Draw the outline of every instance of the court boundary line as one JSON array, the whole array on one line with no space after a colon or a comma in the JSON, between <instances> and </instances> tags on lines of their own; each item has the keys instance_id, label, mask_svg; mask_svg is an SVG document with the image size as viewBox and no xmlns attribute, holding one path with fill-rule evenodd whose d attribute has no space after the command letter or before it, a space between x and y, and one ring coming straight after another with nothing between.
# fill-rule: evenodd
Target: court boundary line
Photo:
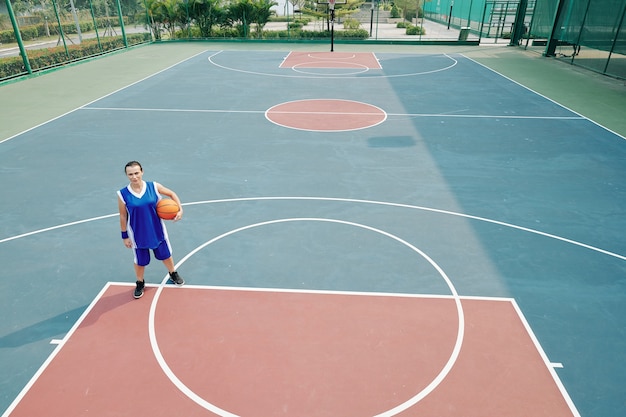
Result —
<instances>
[{"instance_id":1,"label":"court boundary line","mask_svg":"<svg viewBox=\"0 0 626 417\"><path fill-rule=\"evenodd\" d=\"M107 282L80 316L62 339L52 339L59 341L55 343L55 347L43 363L12 402L2 415L1 417L9 417L11 414L43 373L58 354L69 339L75 332L95 306L102 298L104 294L111 285L111 282Z\"/></svg>"},{"instance_id":2,"label":"court boundary line","mask_svg":"<svg viewBox=\"0 0 626 417\"><path fill-rule=\"evenodd\" d=\"M525 329L532 341L545 364L547 369L562 395L574 417L581 417L581 416L574 403L557 373L554 366L541 346L539 341L519 306L513 297L510 301ZM564 366L560 363L559 363L561 368Z\"/></svg>"},{"instance_id":3,"label":"court boundary line","mask_svg":"<svg viewBox=\"0 0 626 417\"><path fill-rule=\"evenodd\" d=\"M589 121L595 125L617 136L623 140L626 140L626 136L622 136L622 135L610 129L574 110L536 91L529 87L524 85L517 81L501 73L496 70L485 65L469 57L464 54L459 54L462 56L482 67L512 82L521 87L559 106L564 109L573 113Z\"/></svg>"},{"instance_id":4,"label":"court boundary line","mask_svg":"<svg viewBox=\"0 0 626 417\"><path fill-rule=\"evenodd\" d=\"M185 62L207 52L209 50L204 50L200 52L173 64L167 67L145 77L115 90L78 107L53 118L36 125L18 133L5 139L0 140L0 145L30 131L45 125L70 114L82 108L119 92L136 84L140 83Z\"/></svg>"}]
</instances>

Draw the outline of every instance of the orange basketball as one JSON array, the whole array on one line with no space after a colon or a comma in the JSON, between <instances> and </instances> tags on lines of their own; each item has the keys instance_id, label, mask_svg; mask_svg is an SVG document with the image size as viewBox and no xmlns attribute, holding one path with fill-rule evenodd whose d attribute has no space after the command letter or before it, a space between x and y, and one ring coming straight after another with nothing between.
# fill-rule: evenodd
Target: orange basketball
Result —
<instances>
[{"instance_id":1,"label":"orange basketball","mask_svg":"<svg viewBox=\"0 0 626 417\"><path fill-rule=\"evenodd\" d=\"M178 205L174 200L170 199L162 199L157 202L156 209L157 215L162 219L167 220L173 220L180 209Z\"/></svg>"}]
</instances>

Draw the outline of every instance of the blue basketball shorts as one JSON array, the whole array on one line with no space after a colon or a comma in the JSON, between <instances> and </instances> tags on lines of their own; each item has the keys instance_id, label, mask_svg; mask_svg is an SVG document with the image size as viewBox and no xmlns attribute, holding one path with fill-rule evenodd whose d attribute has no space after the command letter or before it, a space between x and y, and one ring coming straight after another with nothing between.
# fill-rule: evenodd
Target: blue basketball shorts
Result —
<instances>
[{"instance_id":1,"label":"blue basketball shorts","mask_svg":"<svg viewBox=\"0 0 626 417\"><path fill-rule=\"evenodd\" d=\"M166 239L160 243L158 247L152 250L155 258L160 261L167 259L172 256L171 252L171 248L169 243ZM134 248L134 261L136 265L143 266L147 266L150 262L150 249L142 248Z\"/></svg>"}]
</instances>

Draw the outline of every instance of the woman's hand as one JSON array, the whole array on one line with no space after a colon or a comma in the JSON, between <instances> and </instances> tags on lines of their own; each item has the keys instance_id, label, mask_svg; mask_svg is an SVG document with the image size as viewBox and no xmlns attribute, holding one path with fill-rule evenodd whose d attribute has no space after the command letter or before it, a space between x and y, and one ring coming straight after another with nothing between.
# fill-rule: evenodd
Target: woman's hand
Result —
<instances>
[{"instance_id":1,"label":"woman's hand","mask_svg":"<svg viewBox=\"0 0 626 417\"><path fill-rule=\"evenodd\" d=\"M180 209L176 215L173 220L175 222L181 220L183 215L183 211L182 206L179 205Z\"/></svg>"}]
</instances>

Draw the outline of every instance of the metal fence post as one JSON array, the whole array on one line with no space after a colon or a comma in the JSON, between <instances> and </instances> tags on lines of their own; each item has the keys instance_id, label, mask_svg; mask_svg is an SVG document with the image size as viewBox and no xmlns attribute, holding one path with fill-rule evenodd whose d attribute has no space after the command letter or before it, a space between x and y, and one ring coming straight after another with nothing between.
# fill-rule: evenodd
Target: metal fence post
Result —
<instances>
[{"instance_id":1,"label":"metal fence post","mask_svg":"<svg viewBox=\"0 0 626 417\"><path fill-rule=\"evenodd\" d=\"M32 70L29 62L25 47L24 46L19 28L11 5L10 0L5 0L7 9L10 17L15 35L23 61L25 69L27 70L28 74L32 74Z\"/></svg>"}]
</instances>

